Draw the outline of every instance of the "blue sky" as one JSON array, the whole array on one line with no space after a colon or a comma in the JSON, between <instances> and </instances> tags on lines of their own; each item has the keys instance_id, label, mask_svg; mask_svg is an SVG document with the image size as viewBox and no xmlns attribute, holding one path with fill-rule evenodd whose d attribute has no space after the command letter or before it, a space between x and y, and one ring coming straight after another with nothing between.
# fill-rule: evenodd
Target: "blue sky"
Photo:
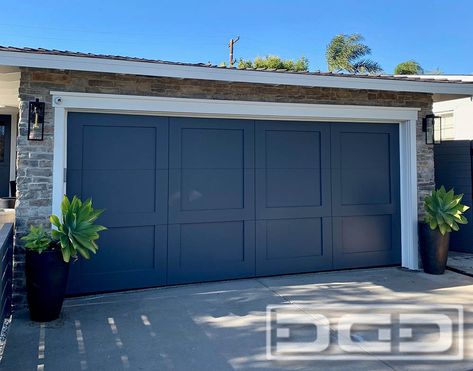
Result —
<instances>
[{"instance_id":1,"label":"blue sky","mask_svg":"<svg viewBox=\"0 0 473 371\"><path fill-rule=\"evenodd\" d=\"M235 57L251 58L262 55L275 54L285 58L297 58L303 55L309 59L311 70L326 70L325 49L331 38L338 33L362 33L372 50L372 58L380 63L386 73L391 73L397 63L414 58L427 70L439 68L445 73L473 73L473 0L331 0L327 1L309 0L266 0L212 1L198 0L186 1L150 0L116 1L104 0L70 0L40 1L36 10L33 2L10 1L4 0L0 20L0 45L40 47L132 56L187 62L211 62L217 64L228 59L228 40L238 35L240 39L235 48Z\"/></svg>"}]
</instances>

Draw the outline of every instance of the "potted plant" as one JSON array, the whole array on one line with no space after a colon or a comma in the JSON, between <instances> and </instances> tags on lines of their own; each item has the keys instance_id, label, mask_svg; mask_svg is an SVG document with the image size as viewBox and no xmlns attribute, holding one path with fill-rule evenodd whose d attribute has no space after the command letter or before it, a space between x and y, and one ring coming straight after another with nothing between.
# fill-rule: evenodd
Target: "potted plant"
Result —
<instances>
[{"instance_id":1,"label":"potted plant","mask_svg":"<svg viewBox=\"0 0 473 371\"><path fill-rule=\"evenodd\" d=\"M424 201L425 217L424 222L420 226L420 249L423 268L426 273L435 274L443 274L447 265L450 234L453 231L459 231L459 224L466 224L467 220L463 214L470 207L460 204L464 194L455 195L453 189L447 192L443 185L437 190L433 190L431 195L425 197Z\"/></svg>"},{"instance_id":2,"label":"potted plant","mask_svg":"<svg viewBox=\"0 0 473 371\"><path fill-rule=\"evenodd\" d=\"M91 253L96 254L98 247L95 241L99 238L99 232L107 228L94 223L104 210L94 210L90 199L84 202L74 196L71 202L65 195L61 205L61 218L55 215L50 216L50 222L55 228L50 232L45 231L42 226L31 226L29 234L21 238L25 241L26 253L26 263L25 268L26 278L27 296L31 319L35 321L50 321L58 318L62 307L71 259L77 260L79 254L88 260Z\"/></svg>"}]
</instances>

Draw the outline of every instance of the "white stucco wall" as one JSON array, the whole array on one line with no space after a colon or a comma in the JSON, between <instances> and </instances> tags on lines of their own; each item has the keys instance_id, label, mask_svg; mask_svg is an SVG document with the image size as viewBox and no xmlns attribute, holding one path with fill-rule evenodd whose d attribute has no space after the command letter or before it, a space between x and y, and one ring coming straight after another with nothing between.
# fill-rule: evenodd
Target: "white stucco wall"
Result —
<instances>
[{"instance_id":1,"label":"white stucco wall","mask_svg":"<svg viewBox=\"0 0 473 371\"><path fill-rule=\"evenodd\" d=\"M458 99L453 100L433 103L433 112L438 115L450 112L453 112L454 130L454 140L470 139L473 140L473 97Z\"/></svg>"},{"instance_id":2,"label":"white stucco wall","mask_svg":"<svg viewBox=\"0 0 473 371\"><path fill-rule=\"evenodd\" d=\"M446 114L444 113L453 112L454 131L454 140L461 140L465 139L469 140L473 140L473 97L468 97L466 98L456 99L452 100L437 102L434 101L433 106L433 112L437 115ZM473 82L473 74L467 75L418 75L412 76L424 79L432 79L447 80L469 82Z\"/></svg>"}]
</instances>

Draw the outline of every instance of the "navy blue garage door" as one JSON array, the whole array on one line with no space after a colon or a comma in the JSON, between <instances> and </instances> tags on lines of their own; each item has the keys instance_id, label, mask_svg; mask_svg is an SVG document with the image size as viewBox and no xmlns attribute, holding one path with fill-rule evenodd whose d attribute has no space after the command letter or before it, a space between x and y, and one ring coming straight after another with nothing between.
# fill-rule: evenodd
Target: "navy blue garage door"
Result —
<instances>
[{"instance_id":1,"label":"navy blue garage door","mask_svg":"<svg viewBox=\"0 0 473 371\"><path fill-rule=\"evenodd\" d=\"M399 157L398 126L389 124L324 123L164 117L78 113L68 113L68 145L67 194L92 197L96 207L107 209L100 221L109 228L99 241L100 251L89 261L79 261L72 266L68 289L69 295L193 282L393 264L400 263Z\"/></svg>"}]
</instances>

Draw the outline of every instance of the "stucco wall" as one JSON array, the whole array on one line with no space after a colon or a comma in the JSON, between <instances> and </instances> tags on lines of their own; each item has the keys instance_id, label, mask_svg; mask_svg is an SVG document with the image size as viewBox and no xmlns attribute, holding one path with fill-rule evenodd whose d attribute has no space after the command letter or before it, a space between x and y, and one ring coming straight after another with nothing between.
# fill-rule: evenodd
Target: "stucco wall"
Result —
<instances>
[{"instance_id":1,"label":"stucco wall","mask_svg":"<svg viewBox=\"0 0 473 371\"><path fill-rule=\"evenodd\" d=\"M17 211L14 285L16 294L15 303L24 303L24 269L24 256L19 237L25 234L30 224L43 223L47 224L51 212L52 192L53 131L54 126L50 90L99 93L216 99L331 104L372 105L422 108L419 114L420 118L431 112L432 98L430 94L323 88L317 88L222 82L112 74L22 68L21 72L20 95L19 135L17 141ZM432 147L426 145L419 118L417 135L418 179L419 201L431 190L434 184L433 157ZM27 141L28 102L38 98L46 103L44 142Z\"/></svg>"},{"instance_id":2,"label":"stucco wall","mask_svg":"<svg viewBox=\"0 0 473 371\"><path fill-rule=\"evenodd\" d=\"M468 97L468 98L455 99L436 103L433 104L433 112L440 115L449 112L453 112L454 128L454 140L473 140L473 98Z\"/></svg>"}]
</instances>

